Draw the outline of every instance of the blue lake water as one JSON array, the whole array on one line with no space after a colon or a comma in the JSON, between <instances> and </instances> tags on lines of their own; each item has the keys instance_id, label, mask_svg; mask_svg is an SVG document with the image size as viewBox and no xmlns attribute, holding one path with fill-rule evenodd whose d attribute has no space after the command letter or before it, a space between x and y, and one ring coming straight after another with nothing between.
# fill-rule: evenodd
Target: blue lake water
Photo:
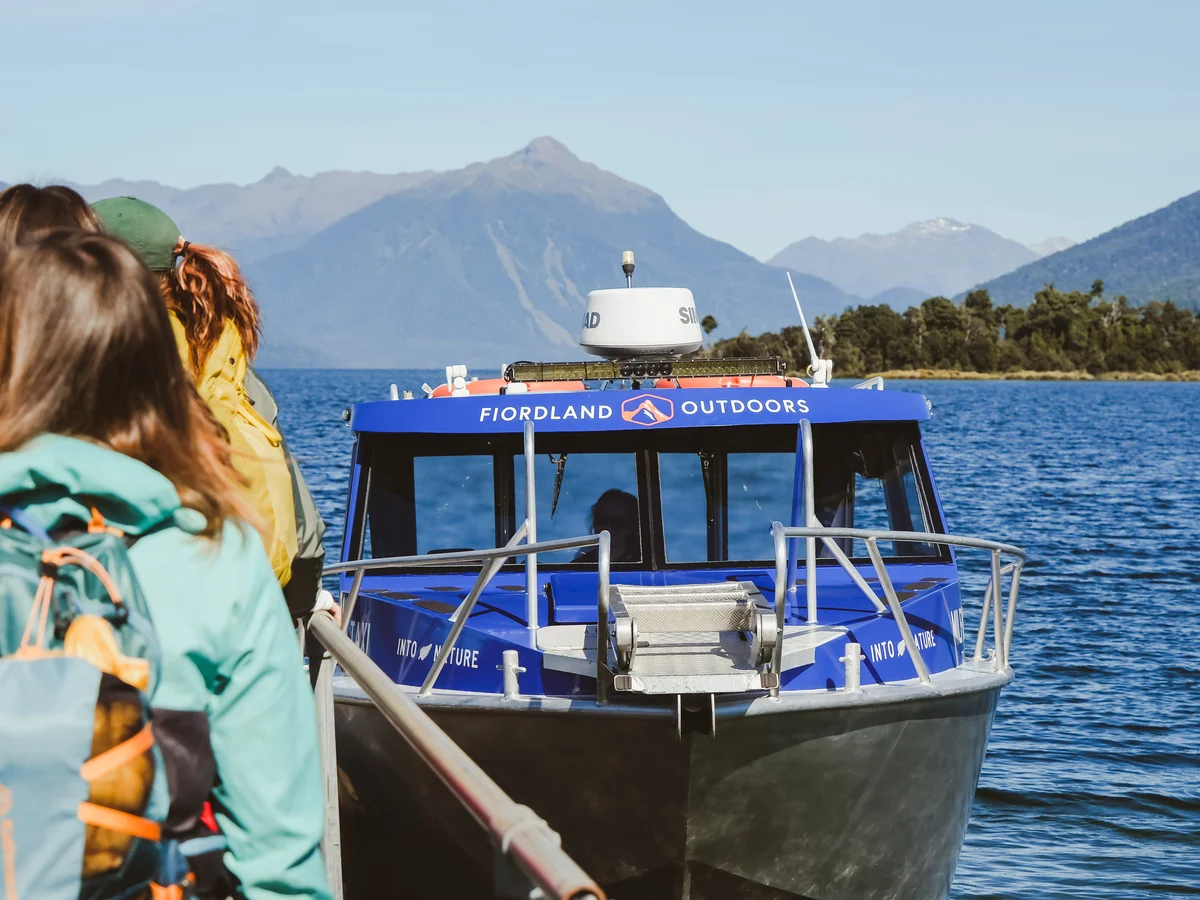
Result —
<instances>
[{"instance_id":1,"label":"blue lake water","mask_svg":"<svg viewBox=\"0 0 1200 900\"><path fill-rule=\"evenodd\" d=\"M1029 550L1012 656L1018 679L1003 693L955 883L954 898L1159 898L1200 894L1200 385L1148 383L892 382L888 388L920 391L933 402L933 418L923 430L951 532L1014 542ZM414 389L443 380L436 372L278 371L264 372L281 405L281 422L329 526L327 545L332 558L340 546L351 438L340 413L351 402L386 397L389 381Z\"/></svg>"}]
</instances>

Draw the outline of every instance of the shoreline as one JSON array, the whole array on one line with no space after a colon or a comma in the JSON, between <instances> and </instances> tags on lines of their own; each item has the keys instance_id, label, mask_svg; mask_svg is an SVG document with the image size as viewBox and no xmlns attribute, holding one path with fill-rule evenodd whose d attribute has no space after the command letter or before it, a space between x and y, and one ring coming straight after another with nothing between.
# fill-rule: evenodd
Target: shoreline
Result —
<instances>
[{"instance_id":1,"label":"shoreline","mask_svg":"<svg viewBox=\"0 0 1200 900\"><path fill-rule=\"evenodd\" d=\"M1200 382L1200 370L1187 370L1175 373L1127 372L1111 372L1094 375L1085 371L1042 371L1024 370L1009 372L982 373L971 371L925 369L891 370L874 373L864 377L881 377L887 380L1005 380L1032 381L1091 381Z\"/></svg>"}]
</instances>

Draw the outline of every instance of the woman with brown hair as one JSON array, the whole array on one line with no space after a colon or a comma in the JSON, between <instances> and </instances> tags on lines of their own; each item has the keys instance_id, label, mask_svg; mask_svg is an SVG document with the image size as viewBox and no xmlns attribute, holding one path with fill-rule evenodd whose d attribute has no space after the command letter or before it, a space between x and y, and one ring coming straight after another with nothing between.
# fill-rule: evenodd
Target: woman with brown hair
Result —
<instances>
[{"instance_id":1,"label":"woman with brown hair","mask_svg":"<svg viewBox=\"0 0 1200 900\"><path fill-rule=\"evenodd\" d=\"M265 528L264 541L293 616L306 616L317 601L324 554L321 543L325 528L307 487L277 427L277 406L270 392L251 367L259 345L261 330L259 307L236 262L222 250L184 240L176 223L163 211L136 198L122 197L99 201L93 207L105 230L128 243L157 277L167 306L178 351L199 393L230 437L235 464L248 482L249 498ZM325 594L323 608L331 608L333 600Z\"/></svg>"},{"instance_id":2,"label":"woman with brown hair","mask_svg":"<svg viewBox=\"0 0 1200 900\"><path fill-rule=\"evenodd\" d=\"M37 232L57 228L79 228L86 231L100 231L101 226L94 212L77 192L66 186L56 185L40 188L30 184L17 184L0 191L0 253L12 248Z\"/></svg>"},{"instance_id":3,"label":"woman with brown hair","mask_svg":"<svg viewBox=\"0 0 1200 900\"><path fill-rule=\"evenodd\" d=\"M284 897L328 898L320 850L323 804L312 701L280 590L257 534L245 521L252 516L225 443L193 389L173 345L171 327L156 281L126 245L103 234L57 231L12 249L0 261L0 506L19 509L47 532L93 517L92 510L130 539L129 562L148 604L161 651L161 676L152 694L153 719L193 717L197 734L207 735L207 756L197 752L190 768L209 773L214 809L227 845L224 861L240 886L234 895L255 900Z\"/></svg>"}]
</instances>

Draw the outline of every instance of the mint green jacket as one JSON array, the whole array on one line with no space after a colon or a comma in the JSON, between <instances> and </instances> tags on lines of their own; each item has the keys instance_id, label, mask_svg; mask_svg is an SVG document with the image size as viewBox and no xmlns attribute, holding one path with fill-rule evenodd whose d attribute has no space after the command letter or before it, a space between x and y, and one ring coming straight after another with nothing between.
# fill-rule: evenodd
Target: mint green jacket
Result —
<instances>
[{"instance_id":1,"label":"mint green jacket","mask_svg":"<svg viewBox=\"0 0 1200 900\"><path fill-rule=\"evenodd\" d=\"M161 675L152 698L153 707L207 712L219 780L214 796L217 818L228 842L226 865L240 881L247 900L305 897L326 900L329 896L320 848L324 812L313 699L293 627L277 581L257 533L243 523L227 522L219 542L198 536L206 521L198 511L181 509L178 494L167 478L140 462L88 442L48 434L11 453L0 454L0 505L22 507L48 530L69 516L89 520L89 506L96 506L108 522L131 536L145 535L130 550L131 563L151 611L162 654ZM153 530L172 519L178 527Z\"/></svg>"}]
</instances>

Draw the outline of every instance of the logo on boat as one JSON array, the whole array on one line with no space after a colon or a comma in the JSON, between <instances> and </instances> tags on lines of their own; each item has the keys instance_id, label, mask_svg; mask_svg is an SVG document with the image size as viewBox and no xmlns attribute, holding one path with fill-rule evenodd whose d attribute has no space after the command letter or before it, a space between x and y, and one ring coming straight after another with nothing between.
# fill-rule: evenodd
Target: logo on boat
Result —
<instances>
[{"instance_id":1,"label":"logo on boat","mask_svg":"<svg viewBox=\"0 0 1200 900\"><path fill-rule=\"evenodd\" d=\"M652 426L671 420L674 415L674 403L669 399L648 394L642 394L625 400L621 406L621 415L625 421L646 426Z\"/></svg>"}]
</instances>

